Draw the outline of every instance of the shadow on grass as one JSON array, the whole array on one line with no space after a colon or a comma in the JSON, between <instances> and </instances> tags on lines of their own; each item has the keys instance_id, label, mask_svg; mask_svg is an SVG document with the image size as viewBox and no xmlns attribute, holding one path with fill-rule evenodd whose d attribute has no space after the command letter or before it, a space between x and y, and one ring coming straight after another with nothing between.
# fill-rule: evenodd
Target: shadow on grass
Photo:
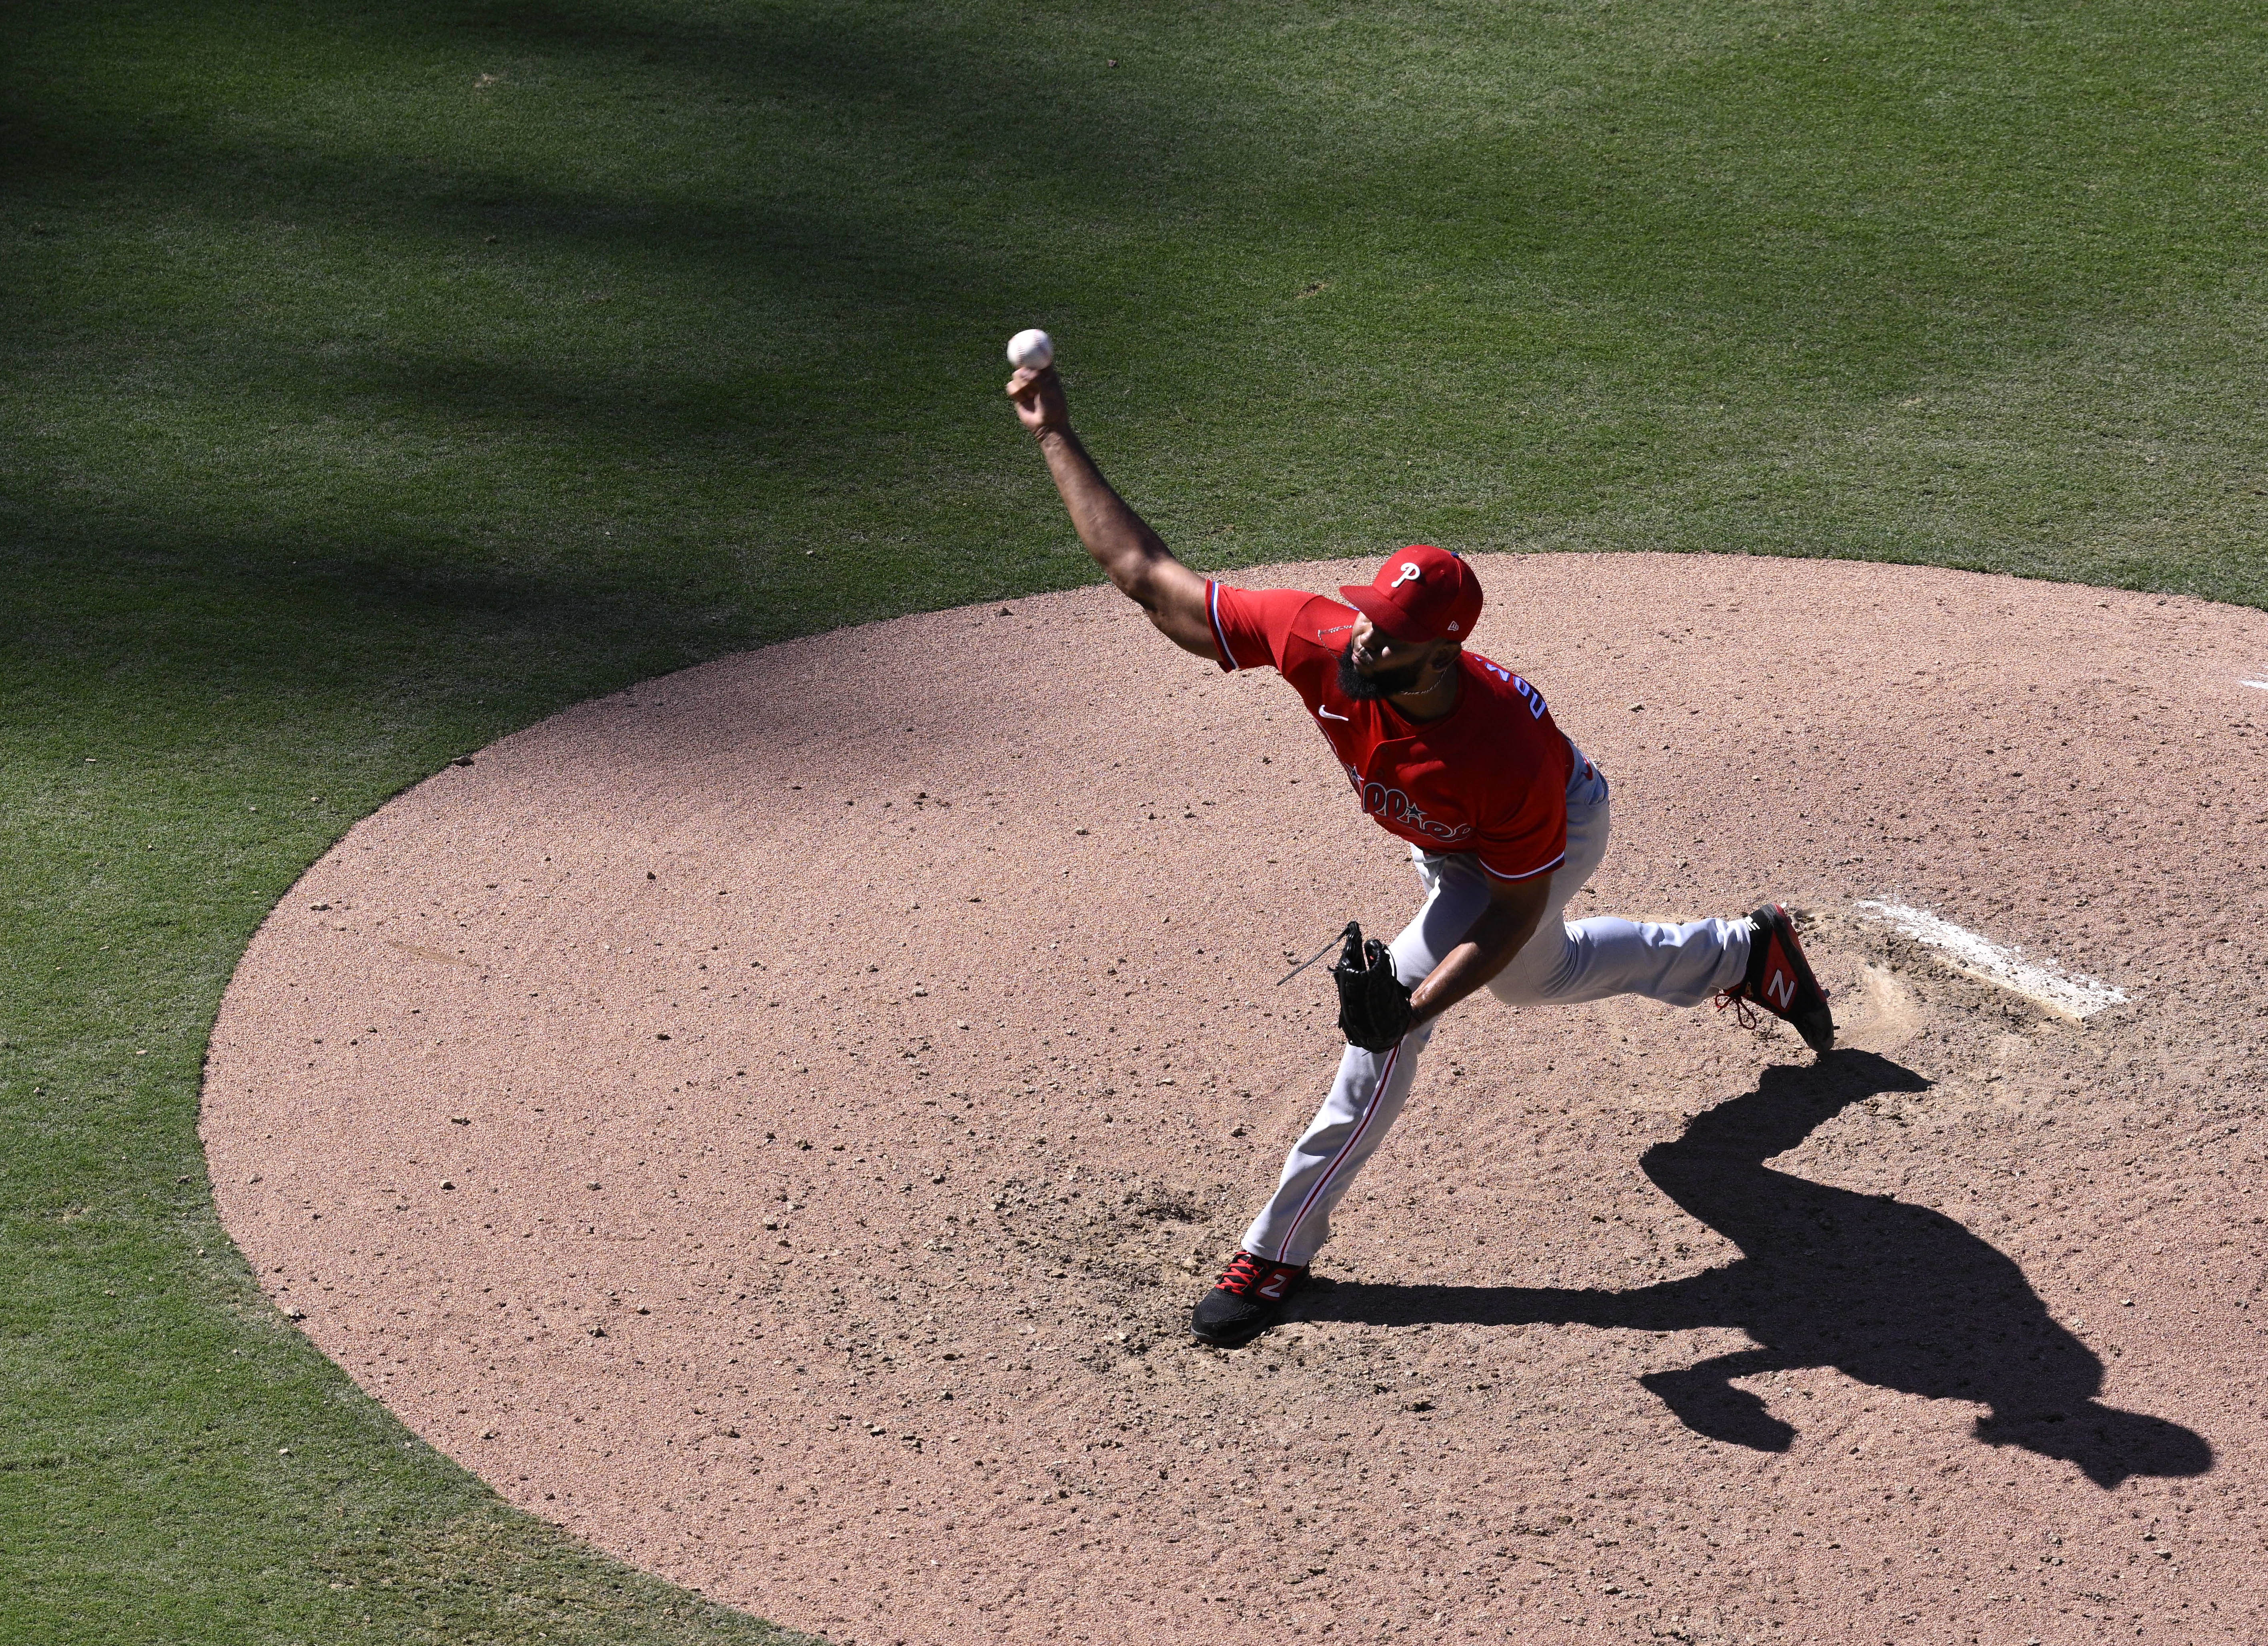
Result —
<instances>
[{"instance_id":1,"label":"shadow on grass","mask_svg":"<svg viewBox=\"0 0 2268 1646\"><path fill-rule=\"evenodd\" d=\"M1956 378L2066 340L2068 322L2147 294L2169 270L2244 262L2250 232L2170 148L2140 214L2137 173L2101 170L2083 227L2057 198L2120 140L2061 82L1992 111L1993 187L1963 192L1960 135L1898 91L1924 46L1853 25L1822 55L1733 26L1633 41L1631 70L1583 29L1542 11L1445 17L1439 42L1384 26L1372 119L1329 90L1369 83L1292 8L1210 31L1130 7L1034 20L1012 9L711 7L564 0L367 9L321 0L291 12L224 4L189 26L153 7L43 26L11 80L11 190L26 202L100 206L76 239L17 242L5 352L63 409L21 467L131 494L142 520L212 538L250 489L169 497L123 430L161 408L188 445L352 493L305 511L332 558L394 555L364 524L388 514L521 517L495 537L553 548L583 513L628 501L652 520L693 520L711 588L733 582L718 518L818 517L863 533L922 531L951 558L997 555L1005 437L992 340L1036 302L1115 336L1119 383L1096 415L1217 418L1229 443L1299 406L1270 456L1304 485L1360 487L1329 442L1360 452L1410 437L1330 433L1334 396L1356 417L1375 411L1384 339L1429 364L1471 418L1452 434L1478 474L1512 477L1488 526L1596 509L1606 472L1669 482L1687 460L1677 424L1631 415L1688 393L1859 397L1933 371ZM763 596L770 638L880 610L837 594L802 555ZM337 423L367 441L263 454L250 427L266 415ZM519 555L528 598L606 581L542 551ZM389 420L446 446L428 484L388 462ZM1514 400L1573 384L1583 409L1554 441ZM1262 364L1247 384L1175 339L1215 329ZM638 590L600 597L610 618L680 621L668 602ZM973 574L949 588L903 579L901 606L1000 592ZM677 472L574 485L571 471L668 455ZM193 36L225 81L194 85L161 49ZM1078 45L1121 30L1146 64L1116 73ZM513 83L477 101L474 70L526 60L528 84ZM1292 307L1308 266L1344 266L1325 302ZM1870 518L1857 531L1869 553L1901 540ZM1982 73L1965 34L1949 75ZM1807 518L1778 536L1832 542Z\"/></svg>"},{"instance_id":2,"label":"shadow on grass","mask_svg":"<svg viewBox=\"0 0 2268 1646\"><path fill-rule=\"evenodd\" d=\"M1743 1256L1708 1273L1635 1290L1343 1284L1315 1296L1304 1315L1380 1323L1573 1324L1662 1332L1732 1327L1749 1333L1759 1346L1641 1379L1690 1429L1730 1444L1785 1452L1797 1432L1731 1379L1811 1366L1832 1367L1859 1381L1926 1398L1974 1402L1990 1408L1975 1424L1976 1438L2068 1460L2105 1489L2133 1475L2191 1476L2212 1468L2214 1451L2204 1438L2176 1423L2101 1404L2102 1360L2053 1319L2015 1262L1948 1216L1894 1199L1837 1189L1765 1168L1762 1162L1792 1148L1846 1106L1878 1092L1923 1091L1926 1080L1872 1053L1840 1051L1811 1066L1768 1069L1756 1089L1697 1116L1681 1137L1647 1150L1641 1165L1677 1205L1735 1242Z\"/></svg>"},{"instance_id":3,"label":"shadow on grass","mask_svg":"<svg viewBox=\"0 0 2268 1646\"><path fill-rule=\"evenodd\" d=\"M248 753L240 739L258 735L265 757L293 766L377 734L420 771L419 746L454 754L468 736L482 738L586 694L768 639L766 618L576 566L523 575L463 560L460 546L397 532L306 547L280 536L227 536L132 518L46 511L36 540L0 546L11 597L0 633L11 692L25 726L106 738L119 756L188 740Z\"/></svg>"},{"instance_id":4,"label":"shadow on grass","mask_svg":"<svg viewBox=\"0 0 2268 1646\"><path fill-rule=\"evenodd\" d=\"M358 50L416 99L431 99L433 69L537 52L590 88L629 88L642 99L613 145L587 118L569 130L453 131L439 103L310 123L298 139L178 111L159 135L124 129L115 90L57 84L25 92L11 135L18 188L70 189L99 170L107 197L264 226L276 216L398 237L405 253L470 246L501 227L561 251L681 272L733 304L770 297L832 320L843 302L911 347L1050 291L1085 292L1234 275L1238 285L1285 255L1310 261L1315 234L1395 244L1397 272L1462 282L1479 314L1547 301L1602 316L1616 349L1907 380L1921 361L1959 365L1979 344L2053 346L2070 316L2098 313L2223 244L2222 263L2242 266L2250 224L2220 190L2171 187L2194 155L2158 155L2161 175L2091 196L2085 226L2058 192L2093 160L2124 153L2090 104L2053 84L1992 114L1992 187L1948 194L1945 169L1970 154L1956 131L1916 117L1898 80L1913 42L1852 32L1826 72L1809 48L1777 49L1735 29L1667 55L1646 80L1564 87L1530 75L1529 56L1563 54L1571 82L1592 79L1591 43L1523 13L1457 35L1473 66L1445 83L1447 107L1384 99L1392 140L1333 99L1298 92L1344 70L1294 30L1283 37L1293 85L1255 72L1275 55L1256 35L1159 41L1168 72L1109 75L1016 11L778 8L734 11L519 0L482 8L312 6L292 24L313 70L349 84ZM646 118L665 146L650 173L615 164ZM1409 73L1429 61L1413 41L1388 40L1390 67ZM604 418L612 408L568 392L560 414ZM1626 119L1662 142L1614 143ZM1130 10L1122 26L1145 38L1156 22ZM1516 118L1528 106L1595 114ZM688 119L707 135L697 151L682 147ZM1680 315L1675 338L1647 316Z\"/></svg>"}]
</instances>

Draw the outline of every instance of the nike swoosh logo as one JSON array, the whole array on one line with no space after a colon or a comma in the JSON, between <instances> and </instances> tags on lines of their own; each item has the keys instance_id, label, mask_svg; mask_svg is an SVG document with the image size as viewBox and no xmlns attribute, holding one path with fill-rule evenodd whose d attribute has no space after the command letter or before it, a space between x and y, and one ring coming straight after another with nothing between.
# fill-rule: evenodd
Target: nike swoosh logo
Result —
<instances>
[{"instance_id":1,"label":"nike swoosh logo","mask_svg":"<svg viewBox=\"0 0 2268 1646\"><path fill-rule=\"evenodd\" d=\"M1342 715L1336 714L1327 709L1320 708L1315 711L1321 717L1344 722L1350 721L1351 717Z\"/></svg>"}]
</instances>

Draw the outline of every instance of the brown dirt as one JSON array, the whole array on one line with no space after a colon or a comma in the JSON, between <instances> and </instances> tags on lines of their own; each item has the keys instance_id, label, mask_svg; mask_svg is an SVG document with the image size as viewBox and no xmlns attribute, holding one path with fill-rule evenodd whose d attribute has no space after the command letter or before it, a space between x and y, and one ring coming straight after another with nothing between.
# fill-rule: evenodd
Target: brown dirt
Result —
<instances>
[{"instance_id":1,"label":"brown dirt","mask_svg":"<svg viewBox=\"0 0 2268 1646\"><path fill-rule=\"evenodd\" d=\"M1437 1036L1408 1116L1351 1197L1300 1320L1241 1353L1196 1349L1181 1326L1326 1083L1336 1053L1321 971L1271 984L1351 915L1390 930L1414 900L1403 849L1359 818L1293 696L1272 676L1219 677L1100 590L922 616L739 656L576 708L436 775L361 824L280 906L245 956L214 1034L202 1121L223 1216L276 1301L361 1385L513 1502L705 1593L844 1642L1348 1639L1978 1641L2262 1640L2268 1428L2258 1393L2267 784L2268 617L2251 610L1924 569L1728 557L1491 557L1482 650L1528 672L1616 786L1617 841L1582 909L1689 916L1778 896L1810 912L1815 952L1857 1051L1815 1069L1791 1034L1641 1003L1457 1013ZM2077 1027L1851 918L1857 898L1905 900L2125 988L2130 1003ZM1310 564L1245 578L1329 588L1346 569ZM1683 1370L1734 1353L1731 1386Z\"/></svg>"}]
</instances>

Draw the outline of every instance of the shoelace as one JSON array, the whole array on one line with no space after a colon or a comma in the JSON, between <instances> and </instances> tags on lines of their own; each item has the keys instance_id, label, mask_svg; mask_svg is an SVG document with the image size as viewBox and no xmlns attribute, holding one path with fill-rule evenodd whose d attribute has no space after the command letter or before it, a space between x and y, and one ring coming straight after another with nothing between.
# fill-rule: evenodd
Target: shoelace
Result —
<instances>
[{"instance_id":1,"label":"shoelace","mask_svg":"<svg viewBox=\"0 0 2268 1646\"><path fill-rule=\"evenodd\" d=\"M1233 1259L1217 1283L1217 1289L1227 1290L1240 1296L1249 1295L1277 1266L1263 1262L1241 1250Z\"/></svg>"},{"instance_id":2,"label":"shoelace","mask_svg":"<svg viewBox=\"0 0 2268 1646\"><path fill-rule=\"evenodd\" d=\"M1729 1007L1734 1010L1736 1021L1746 1029L1756 1030L1761 1026L1761 1022L1750 1001L1742 990L1738 987L1720 991L1714 998L1714 1008L1720 1012Z\"/></svg>"}]
</instances>

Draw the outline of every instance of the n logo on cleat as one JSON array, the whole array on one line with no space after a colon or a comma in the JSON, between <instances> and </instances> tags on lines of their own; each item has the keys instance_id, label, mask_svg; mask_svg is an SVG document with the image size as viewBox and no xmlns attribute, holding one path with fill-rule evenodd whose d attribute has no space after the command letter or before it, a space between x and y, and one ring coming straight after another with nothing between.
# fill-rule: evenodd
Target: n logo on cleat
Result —
<instances>
[{"instance_id":1,"label":"n logo on cleat","mask_svg":"<svg viewBox=\"0 0 2268 1646\"><path fill-rule=\"evenodd\" d=\"M1288 1272L1279 1269L1257 1289L1259 1296L1272 1300L1282 1298L1290 1276Z\"/></svg>"},{"instance_id":2,"label":"n logo on cleat","mask_svg":"<svg viewBox=\"0 0 2268 1646\"><path fill-rule=\"evenodd\" d=\"M1796 985L1792 973L1782 971L1776 973L1765 981L1765 992L1784 1010L1791 1009Z\"/></svg>"}]
</instances>

